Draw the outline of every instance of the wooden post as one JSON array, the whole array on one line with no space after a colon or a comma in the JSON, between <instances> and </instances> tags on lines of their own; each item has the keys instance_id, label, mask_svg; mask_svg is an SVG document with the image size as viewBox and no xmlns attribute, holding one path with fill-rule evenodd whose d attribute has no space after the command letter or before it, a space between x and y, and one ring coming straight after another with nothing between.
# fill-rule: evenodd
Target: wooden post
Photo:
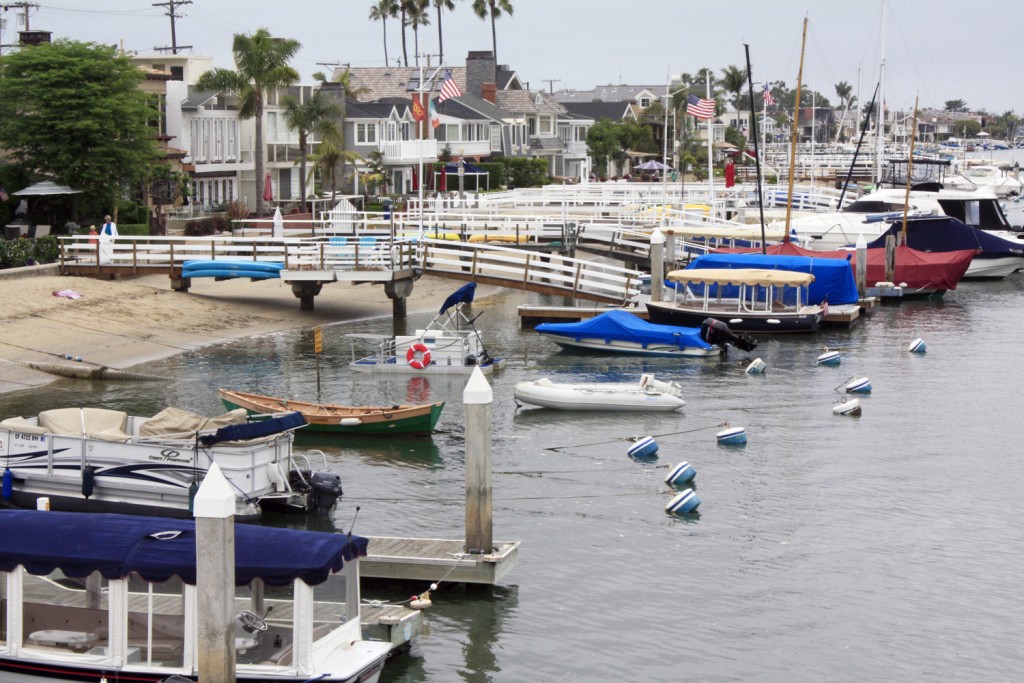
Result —
<instances>
[{"instance_id":1,"label":"wooden post","mask_svg":"<svg viewBox=\"0 0 1024 683\"><path fill-rule=\"evenodd\" d=\"M198 665L199 679L206 683L234 683L236 679L236 663L234 641L235 544L234 528L235 494L215 462L209 469L195 497L194 510L196 529L196 591L198 604L202 606L197 615Z\"/></svg>"},{"instance_id":2,"label":"wooden post","mask_svg":"<svg viewBox=\"0 0 1024 683\"><path fill-rule=\"evenodd\" d=\"M651 273L651 300L657 302L662 301L663 291L664 267L664 251L665 237L660 229L655 229L652 233L650 237Z\"/></svg>"},{"instance_id":3,"label":"wooden post","mask_svg":"<svg viewBox=\"0 0 1024 683\"><path fill-rule=\"evenodd\" d=\"M888 234L885 240L885 278L887 282L894 282L895 254L895 250L897 243L897 237L892 234Z\"/></svg>"},{"instance_id":4,"label":"wooden post","mask_svg":"<svg viewBox=\"0 0 1024 683\"><path fill-rule=\"evenodd\" d=\"M463 400L466 407L466 446L465 461L466 481L465 540L467 553L486 554L493 550L491 458L491 405L493 401L492 390L479 367L475 367L463 393Z\"/></svg>"},{"instance_id":5,"label":"wooden post","mask_svg":"<svg viewBox=\"0 0 1024 683\"><path fill-rule=\"evenodd\" d=\"M860 234L856 242L856 281L859 297L863 299L866 295L867 289L866 281L867 263L867 245L863 234Z\"/></svg>"}]
</instances>

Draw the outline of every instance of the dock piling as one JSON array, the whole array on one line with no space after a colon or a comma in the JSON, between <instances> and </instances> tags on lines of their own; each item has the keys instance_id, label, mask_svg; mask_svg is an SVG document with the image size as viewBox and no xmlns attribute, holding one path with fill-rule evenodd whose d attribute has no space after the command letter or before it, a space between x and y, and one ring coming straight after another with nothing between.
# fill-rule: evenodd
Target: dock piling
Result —
<instances>
[{"instance_id":1,"label":"dock piling","mask_svg":"<svg viewBox=\"0 0 1024 683\"><path fill-rule=\"evenodd\" d=\"M465 534L466 551L473 554L490 554L493 548L491 446L491 405L493 401L493 391L478 366L473 371L463 393L463 400L466 407L466 441L465 467L466 486Z\"/></svg>"},{"instance_id":2,"label":"dock piling","mask_svg":"<svg viewBox=\"0 0 1024 683\"><path fill-rule=\"evenodd\" d=\"M215 462L209 469L196 495L194 506L196 537L196 593L198 604L204 607L198 611L197 627L199 679L206 683L235 683L236 669L233 620L235 581L235 549L234 526L235 494Z\"/></svg>"}]
</instances>

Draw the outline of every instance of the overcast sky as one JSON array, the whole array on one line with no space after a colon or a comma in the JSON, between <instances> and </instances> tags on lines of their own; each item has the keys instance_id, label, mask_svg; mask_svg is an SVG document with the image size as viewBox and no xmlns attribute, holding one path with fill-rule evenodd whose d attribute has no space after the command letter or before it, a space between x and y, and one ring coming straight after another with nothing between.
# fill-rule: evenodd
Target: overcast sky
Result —
<instances>
[{"instance_id":1,"label":"overcast sky","mask_svg":"<svg viewBox=\"0 0 1024 683\"><path fill-rule=\"evenodd\" d=\"M887 0L884 23L882 0L512 0L514 14L497 20L498 61L513 68L533 89L585 89L612 83L665 85L667 74L745 65L744 43L749 44L754 80L779 80L795 88L799 67L803 18L808 19L803 82L838 103L833 85L844 80L867 102L878 79L881 59L886 56L885 94L888 107L910 109L918 95L921 107L941 107L946 100L962 99L971 107L999 114L1021 106L1024 94L1021 84L1021 0L987 0L975 4L961 0ZM305 82L326 63L348 63L354 66L384 66L382 24L367 19L373 0L192 0L191 4L178 7L177 45L190 45L193 54L213 56L215 66L233 68L230 50L233 35L267 27L274 35L299 40L303 46L293 63ZM77 40L124 45L125 50L146 53L172 42L167 8L152 5L159 0L34 0L39 6L30 12L30 28ZM443 16L446 63L463 65L467 51L492 48L489 21L480 21L471 10L472 0L456 0L456 10ZM436 18L431 14L431 25L420 29L422 53L438 53ZM398 21L388 21L388 55L393 65L402 53ZM0 43L14 43L19 25L13 8L1 15L6 24ZM408 32L409 61L413 62L412 30Z\"/></svg>"}]
</instances>

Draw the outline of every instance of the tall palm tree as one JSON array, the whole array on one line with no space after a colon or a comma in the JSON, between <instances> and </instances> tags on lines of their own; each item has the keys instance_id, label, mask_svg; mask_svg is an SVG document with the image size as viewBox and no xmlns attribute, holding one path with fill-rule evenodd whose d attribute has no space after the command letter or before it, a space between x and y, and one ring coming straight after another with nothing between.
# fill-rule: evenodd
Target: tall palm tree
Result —
<instances>
[{"instance_id":1,"label":"tall palm tree","mask_svg":"<svg viewBox=\"0 0 1024 683\"><path fill-rule=\"evenodd\" d=\"M289 128L297 130L299 137L301 202L302 212L306 211L306 166L309 138L311 134L321 139L338 135L338 120L342 113L342 105L334 99L325 96L322 91L318 90L304 103L292 95L287 95L281 99L284 110L284 119Z\"/></svg>"},{"instance_id":2,"label":"tall palm tree","mask_svg":"<svg viewBox=\"0 0 1024 683\"><path fill-rule=\"evenodd\" d=\"M723 69L722 73L722 77L719 83L732 97L732 103L736 111L739 111L743 91L746 87L747 83L747 78L746 71L734 65L730 65Z\"/></svg>"},{"instance_id":3,"label":"tall palm tree","mask_svg":"<svg viewBox=\"0 0 1024 683\"><path fill-rule=\"evenodd\" d=\"M406 28L408 24L407 16L407 12L410 0L398 0L398 5L402 35L403 66L408 67L408 62L406 36Z\"/></svg>"},{"instance_id":4,"label":"tall palm tree","mask_svg":"<svg viewBox=\"0 0 1024 683\"><path fill-rule=\"evenodd\" d=\"M236 70L217 68L202 74L196 84L197 89L239 95L239 119L255 118L255 130L256 211L259 216L263 214L262 182L264 174L263 117L265 97L269 91L290 85L299 79L299 74L287 63L300 49L300 43L292 39L273 38L265 27L252 34L235 34L232 48Z\"/></svg>"},{"instance_id":5,"label":"tall palm tree","mask_svg":"<svg viewBox=\"0 0 1024 683\"><path fill-rule=\"evenodd\" d=\"M369 19L382 22L384 50L385 58L385 66L389 66L389 61L387 47L387 38L386 25L387 19L396 17L398 10L398 0L376 0L376 3L371 8L369 14Z\"/></svg>"},{"instance_id":6,"label":"tall palm tree","mask_svg":"<svg viewBox=\"0 0 1024 683\"><path fill-rule=\"evenodd\" d=\"M455 7L454 0L431 0L436 9L439 46L439 64L444 65L443 35L442 26L442 14L443 10L453 11Z\"/></svg>"},{"instance_id":7,"label":"tall palm tree","mask_svg":"<svg viewBox=\"0 0 1024 683\"><path fill-rule=\"evenodd\" d=\"M405 0L406 6L407 23L412 27L414 35L414 62L415 66L419 67L419 56L418 27L429 25L430 21L428 11L430 0Z\"/></svg>"},{"instance_id":8,"label":"tall palm tree","mask_svg":"<svg viewBox=\"0 0 1024 683\"><path fill-rule=\"evenodd\" d=\"M510 0L473 0L473 12L482 20L486 19L489 15L491 23L493 53L496 64L498 58L496 44L496 20L504 14L512 15L514 11Z\"/></svg>"},{"instance_id":9,"label":"tall palm tree","mask_svg":"<svg viewBox=\"0 0 1024 683\"><path fill-rule=\"evenodd\" d=\"M840 104L843 110L839 125L836 131L835 142L838 142L845 124L845 120L854 99L852 96L852 86L844 81L835 84L835 91L840 100Z\"/></svg>"}]
</instances>

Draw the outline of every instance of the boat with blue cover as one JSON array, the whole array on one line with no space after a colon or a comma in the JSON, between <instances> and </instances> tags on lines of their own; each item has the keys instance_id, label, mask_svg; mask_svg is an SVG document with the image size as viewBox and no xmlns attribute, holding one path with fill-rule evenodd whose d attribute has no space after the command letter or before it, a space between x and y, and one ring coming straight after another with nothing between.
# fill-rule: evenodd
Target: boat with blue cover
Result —
<instances>
[{"instance_id":1,"label":"boat with blue cover","mask_svg":"<svg viewBox=\"0 0 1024 683\"><path fill-rule=\"evenodd\" d=\"M537 332L564 348L649 356L680 357L717 357L723 349L719 346L708 342L703 336L700 328L663 325L651 323L628 311L614 309L602 313L590 319L573 323L543 323L534 328Z\"/></svg>"}]
</instances>

